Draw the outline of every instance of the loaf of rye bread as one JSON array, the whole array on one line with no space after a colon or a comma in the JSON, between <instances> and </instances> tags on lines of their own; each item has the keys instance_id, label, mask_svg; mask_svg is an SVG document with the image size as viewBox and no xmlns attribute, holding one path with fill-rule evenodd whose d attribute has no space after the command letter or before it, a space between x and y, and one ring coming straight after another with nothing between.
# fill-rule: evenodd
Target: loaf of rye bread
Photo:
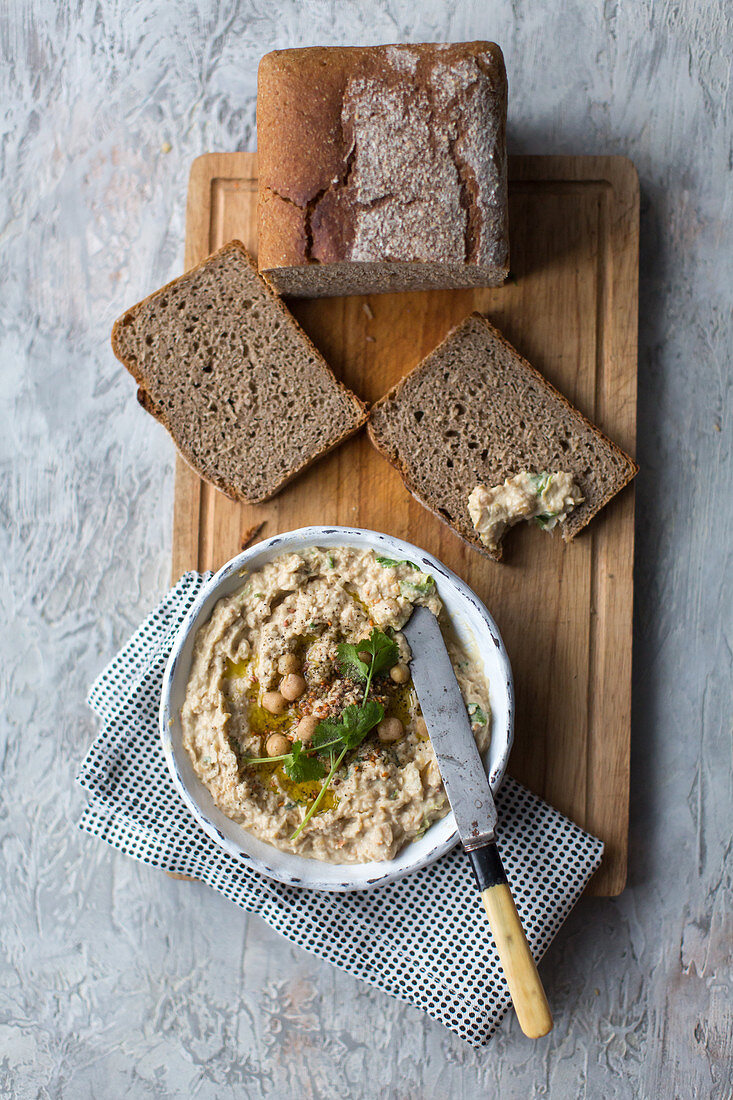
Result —
<instances>
[{"instance_id":1,"label":"loaf of rye bread","mask_svg":"<svg viewBox=\"0 0 733 1100\"><path fill-rule=\"evenodd\" d=\"M278 51L265 55L259 65L257 107L259 192L258 263L279 291L286 295L307 297L501 284L508 273L506 142L507 81L501 49L490 41L443 45L433 44L366 47L320 47Z\"/></svg>"},{"instance_id":2,"label":"loaf of rye bread","mask_svg":"<svg viewBox=\"0 0 733 1100\"><path fill-rule=\"evenodd\" d=\"M269 498L301 471L363 425L368 414L362 402L336 379L327 363L259 272L241 242L233 241L192 269L128 310L115 323L112 333L112 350L138 382L138 401L167 428L182 455L200 476L234 499L255 504Z\"/></svg>"},{"instance_id":3,"label":"loaf of rye bread","mask_svg":"<svg viewBox=\"0 0 733 1100\"><path fill-rule=\"evenodd\" d=\"M507 342L500 332L481 315L473 313L449 333L445 340L372 408L368 428L371 440L400 472L406 486L421 503L450 525L463 539L497 561L502 550L492 551L481 542L469 516L468 496L478 483L491 488L523 470L538 473L564 470L572 473L585 499L560 526L564 540L572 539L621 488L634 477L638 469L634 461L590 422Z\"/></svg>"}]
</instances>

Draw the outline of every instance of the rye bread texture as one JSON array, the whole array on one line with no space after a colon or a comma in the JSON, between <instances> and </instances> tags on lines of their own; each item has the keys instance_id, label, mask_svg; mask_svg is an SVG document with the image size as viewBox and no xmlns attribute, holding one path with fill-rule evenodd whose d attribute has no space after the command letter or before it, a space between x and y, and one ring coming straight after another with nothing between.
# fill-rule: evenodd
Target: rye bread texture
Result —
<instances>
[{"instance_id":1,"label":"rye bread texture","mask_svg":"<svg viewBox=\"0 0 733 1100\"><path fill-rule=\"evenodd\" d=\"M276 51L263 56L259 66L257 109L259 184L258 207L258 263L284 295L306 297L501 284L509 271L506 142L507 80L502 52L494 42L465 43L311 48Z\"/></svg>"},{"instance_id":2,"label":"rye bread texture","mask_svg":"<svg viewBox=\"0 0 733 1100\"><path fill-rule=\"evenodd\" d=\"M564 539L570 541L619 490L637 474L637 464L588 420L507 342L500 332L483 316L473 313L449 333L445 340L372 408L368 428L371 441L399 471L407 488L427 508L450 525L464 540L494 560L501 560L501 547L493 553L479 540L468 511L468 495L478 483L491 488L524 469L534 473L564 469L572 473L584 496L584 502L575 508L560 528Z\"/></svg>"},{"instance_id":3,"label":"rye bread texture","mask_svg":"<svg viewBox=\"0 0 733 1100\"><path fill-rule=\"evenodd\" d=\"M273 496L302 470L358 429L368 417L365 405L335 378L330 368L266 280L259 275L255 264L241 243L233 240L194 268L126 311L115 323L112 333L112 350L137 381L139 403L166 427L184 458L198 474L233 499L255 504Z\"/></svg>"}]
</instances>

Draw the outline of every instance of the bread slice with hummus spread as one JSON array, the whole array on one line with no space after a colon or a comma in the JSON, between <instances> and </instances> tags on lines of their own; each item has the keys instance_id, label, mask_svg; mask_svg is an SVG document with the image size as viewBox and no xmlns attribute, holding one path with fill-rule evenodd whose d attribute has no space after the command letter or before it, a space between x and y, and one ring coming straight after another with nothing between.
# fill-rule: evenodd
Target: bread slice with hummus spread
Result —
<instances>
[{"instance_id":1,"label":"bread slice with hummus spread","mask_svg":"<svg viewBox=\"0 0 733 1100\"><path fill-rule=\"evenodd\" d=\"M138 401L165 425L182 455L199 475L231 498L254 504L270 498L302 470L354 432L367 420L366 408L360 400L336 379L326 362L271 287L241 243L234 240L182 276L126 311L112 330L112 349L138 383Z\"/></svg>"},{"instance_id":2,"label":"bread slice with hummus spread","mask_svg":"<svg viewBox=\"0 0 733 1100\"><path fill-rule=\"evenodd\" d=\"M443 342L373 407L367 429L373 443L399 471L406 486L422 504L450 525L463 539L498 562L503 531L521 518L532 518L547 528L559 523L564 540L572 539L619 490L633 478L639 468L632 459L589 421L508 343L499 331L483 316L473 313L447 335Z\"/></svg>"}]
</instances>

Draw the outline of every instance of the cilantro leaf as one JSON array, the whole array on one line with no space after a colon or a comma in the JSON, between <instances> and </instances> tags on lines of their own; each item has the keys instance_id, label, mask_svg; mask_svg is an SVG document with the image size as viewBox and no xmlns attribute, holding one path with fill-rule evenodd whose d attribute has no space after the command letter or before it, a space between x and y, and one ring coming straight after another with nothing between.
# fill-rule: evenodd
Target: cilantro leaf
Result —
<instances>
[{"instance_id":1,"label":"cilantro leaf","mask_svg":"<svg viewBox=\"0 0 733 1100\"><path fill-rule=\"evenodd\" d=\"M319 723L313 736L311 744L316 751L321 752L356 748L366 736L382 719L384 715L383 707L378 702L371 700L360 706L353 704L345 708L339 720L325 719Z\"/></svg>"},{"instance_id":2,"label":"cilantro leaf","mask_svg":"<svg viewBox=\"0 0 733 1100\"><path fill-rule=\"evenodd\" d=\"M361 705L351 704L344 709L338 720L328 718L319 722L309 747L306 751L321 755L328 753L330 757L330 768L319 793L290 839L297 839L318 809L333 778L348 752L358 747L367 735L384 718L384 707L375 700L369 700L368 695L374 675L394 665L398 661L399 653L396 641L374 627L369 638L356 644L340 643L336 649L339 666L343 674L364 681L364 690ZM368 662L361 657L368 657Z\"/></svg>"},{"instance_id":3,"label":"cilantro leaf","mask_svg":"<svg viewBox=\"0 0 733 1100\"><path fill-rule=\"evenodd\" d=\"M384 717L384 708L372 699L359 706L353 704L345 708L338 721L326 719L319 723L313 737L312 745L316 752L330 751L331 766L319 793L291 837L291 841L297 839L318 809L333 778L348 752L358 746L366 736Z\"/></svg>"},{"instance_id":4,"label":"cilantro leaf","mask_svg":"<svg viewBox=\"0 0 733 1100\"><path fill-rule=\"evenodd\" d=\"M377 675L393 666L399 660L399 650L396 642L378 629L373 627L372 633L365 646L360 642L360 649L372 654L371 671L372 676Z\"/></svg>"},{"instance_id":5,"label":"cilantro leaf","mask_svg":"<svg viewBox=\"0 0 733 1100\"><path fill-rule=\"evenodd\" d=\"M342 742L343 726L340 720L332 719L324 719L317 726L311 741L310 746L313 750L320 753L334 749L339 750L343 747Z\"/></svg>"},{"instance_id":6,"label":"cilantro leaf","mask_svg":"<svg viewBox=\"0 0 733 1100\"><path fill-rule=\"evenodd\" d=\"M356 679L366 680L369 673L369 666L359 656L359 652L366 651L366 643L356 645L349 643L340 643L337 647L337 657L339 668L343 675Z\"/></svg>"},{"instance_id":7,"label":"cilantro leaf","mask_svg":"<svg viewBox=\"0 0 733 1100\"><path fill-rule=\"evenodd\" d=\"M384 710L382 705L373 700L369 700L360 707L352 704L345 709L342 714L342 742L347 749L352 749L358 746L366 736L384 717Z\"/></svg>"},{"instance_id":8,"label":"cilantro leaf","mask_svg":"<svg viewBox=\"0 0 733 1100\"><path fill-rule=\"evenodd\" d=\"M483 725L487 724L487 718L480 705L476 703L468 705L467 710L472 722Z\"/></svg>"},{"instance_id":9,"label":"cilantro leaf","mask_svg":"<svg viewBox=\"0 0 733 1100\"><path fill-rule=\"evenodd\" d=\"M292 751L283 763L283 769L286 775L296 783L301 782L311 781L321 778L325 775L325 768L322 762L316 758L308 756L300 741L294 741Z\"/></svg>"},{"instance_id":10,"label":"cilantro leaf","mask_svg":"<svg viewBox=\"0 0 733 1100\"><path fill-rule=\"evenodd\" d=\"M358 679L367 680L393 666L399 659L399 650L395 641L374 627L369 638L355 644L347 643L340 643L337 648L337 655L340 668L344 674ZM361 658L359 654L367 654L372 658L368 664Z\"/></svg>"}]
</instances>

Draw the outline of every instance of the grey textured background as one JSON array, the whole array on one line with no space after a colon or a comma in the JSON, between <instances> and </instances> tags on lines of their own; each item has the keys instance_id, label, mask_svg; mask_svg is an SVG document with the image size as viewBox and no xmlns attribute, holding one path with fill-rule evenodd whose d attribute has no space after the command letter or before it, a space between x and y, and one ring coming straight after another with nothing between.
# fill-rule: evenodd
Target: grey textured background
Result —
<instances>
[{"instance_id":1,"label":"grey textured background","mask_svg":"<svg viewBox=\"0 0 733 1100\"><path fill-rule=\"evenodd\" d=\"M0 333L2 692L0 826L0 1093L2 1097L380 1097L473 1100L478 1097L731 1097L730 915L731 771L731 374L729 363L732 277L730 8L708 0L666 2L393 0L200 2L8 0L0 6L2 144ZM637 163L642 185L638 525L630 886L619 900L581 902L542 965L557 1024L550 1038L532 1046L511 1019L485 1052L475 1053L428 1018L311 959L203 887L176 882L124 858L74 830L82 799L72 780L95 726L82 701L93 676L168 585L174 452L164 432L137 409L132 384L110 352L107 336L116 314L182 268L185 188L191 160L202 151L253 148L256 61L269 48L303 44L475 39L494 38L505 50L510 79L510 144L513 152L626 153Z\"/></svg>"}]
</instances>

